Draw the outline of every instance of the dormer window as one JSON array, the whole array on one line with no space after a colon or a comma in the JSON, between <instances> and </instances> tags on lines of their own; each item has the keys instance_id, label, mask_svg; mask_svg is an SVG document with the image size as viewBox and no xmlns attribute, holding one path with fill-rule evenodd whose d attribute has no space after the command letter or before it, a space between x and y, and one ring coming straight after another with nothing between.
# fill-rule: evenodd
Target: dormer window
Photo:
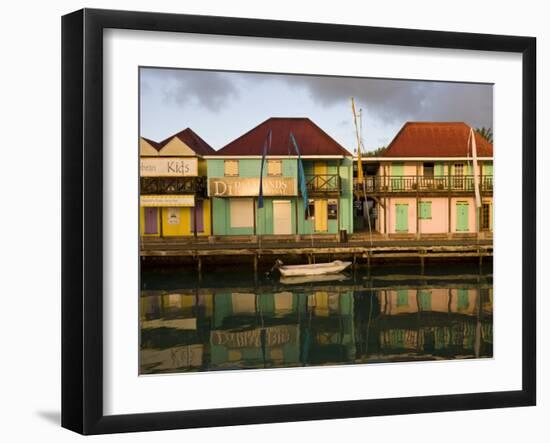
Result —
<instances>
[{"instance_id":1,"label":"dormer window","mask_svg":"<svg viewBox=\"0 0 550 443\"><path fill-rule=\"evenodd\" d=\"M229 177L238 176L239 174L239 165L238 160L224 160L224 176Z\"/></svg>"}]
</instances>

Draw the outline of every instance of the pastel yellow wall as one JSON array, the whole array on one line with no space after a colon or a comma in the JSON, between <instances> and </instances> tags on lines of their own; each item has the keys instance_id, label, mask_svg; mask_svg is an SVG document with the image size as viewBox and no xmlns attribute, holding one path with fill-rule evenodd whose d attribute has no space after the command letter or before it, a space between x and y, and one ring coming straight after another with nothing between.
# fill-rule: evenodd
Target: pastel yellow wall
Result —
<instances>
[{"instance_id":1,"label":"pastel yellow wall","mask_svg":"<svg viewBox=\"0 0 550 443\"><path fill-rule=\"evenodd\" d=\"M180 223L178 224L169 224L168 221L169 208L159 208L159 214L162 213L162 226L160 219L157 221L159 228L159 232L162 228L162 234L164 237L183 236L195 235L191 229L191 208L187 207L183 207L181 208L175 208L179 211ZM203 216L204 232L197 233L198 236L207 236L211 235L211 218L210 214L211 208L211 204L209 199L203 201ZM147 237L159 237L161 233L155 234L144 234L145 225L144 214L144 208L140 206L140 235Z\"/></svg>"},{"instance_id":2,"label":"pastel yellow wall","mask_svg":"<svg viewBox=\"0 0 550 443\"><path fill-rule=\"evenodd\" d=\"M162 230L163 236L167 237L174 236L182 236L191 235L192 233L190 229L190 216L191 212L190 208L186 207L180 208L162 208ZM174 210L179 211L179 224L168 224L168 213Z\"/></svg>"},{"instance_id":3,"label":"pastel yellow wall","mask_svg":"<svg viewBox=\"0 0 550 443\"><path fill-rule=\"evenodd\" d=\"M196 156L196 153L186 144L177 137L173 137L159 152L159 156Z\"/></svg>"},{"instance_id":4,"label":"pastel yellow wall","mask_svg":"<svg viewBox=\"0 0 550 443\"><path fill-rule=\"evenodd\" d=\"M207 236L211 235L211 200L206 198L203 202L204 227L204 233L198 233L199 236Z\"/></svg>"},{"instance_id":5,"label":"pastel yellow wall","mask_svg":"<svg viewBox=\"0 0 550 443\"><path fill-rule=\"evenodd\" d=\"M156 148L155 148L143 138L140 138L140 144L139 142L140 148L140 156L158 156L159 154Z\"/></svg>"}]
</instances>

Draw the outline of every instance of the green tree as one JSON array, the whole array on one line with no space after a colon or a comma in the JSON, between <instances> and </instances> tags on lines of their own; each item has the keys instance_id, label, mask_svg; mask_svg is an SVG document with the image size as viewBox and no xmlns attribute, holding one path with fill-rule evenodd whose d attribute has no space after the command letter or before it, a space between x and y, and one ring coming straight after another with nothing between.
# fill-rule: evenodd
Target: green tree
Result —
<instances>
[{"instance_id":1,"label":"green tree","mask_svg":"<svg viewBox=\"0 0 550 443\"><path fill-rule=\"evenodd\" d=\"M493 143L493 133L491 128L480 127L482 128L477 128L476 131L478 133L490 143Z\"/></svg>"},{"instance_id":2,"label":"green tree","mask_svg":"<svg viewBox=\"0 0 550 443\"><path fill-rule=\"evenodd\" d=\"M365 157L377 157L383 155L384 151L386 150L386 146L382 146L372 151L368 151L361 154Z\"/></svg>"}]
</instances>

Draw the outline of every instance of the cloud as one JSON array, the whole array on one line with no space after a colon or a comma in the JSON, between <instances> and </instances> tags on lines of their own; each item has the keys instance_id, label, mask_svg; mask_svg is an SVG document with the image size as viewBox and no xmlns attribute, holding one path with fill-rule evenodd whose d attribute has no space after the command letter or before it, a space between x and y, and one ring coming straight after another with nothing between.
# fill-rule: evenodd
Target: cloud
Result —
<instances>
[{"instance_id":1,"label":"cloud","mask_svg":"<svg viewBox=\"0 0 550 443\"><path fill-rule=\"evenodd\" d=\"M183 107L191 104L201 106L210 111L217 112L231 100L238 99L239 91L235 84L233 77L230 73L176 69L166 69L144 68L141 74L141 85L148 93L152 83L160 89L156 92L161 93L166 103L172 103Z\"/></svg>"},{"instance_id":2,"label":"cloud","mask_svg":"<svg viewBox=\"0 0 550 443\"><path fill-rule=\"evenodd\" d=\"M285 76L284 79L291 87L304 88L308 91L310 98L322 106L328 107L345 103L349 105L351 96L355 98L357 107L365 107L371 115L386 123L409 120L465 121L475 126L492 126L492 86L484 84L451 83L447 82L353 78L333 77L292 76Z\"/></svg>"}]
</instances>

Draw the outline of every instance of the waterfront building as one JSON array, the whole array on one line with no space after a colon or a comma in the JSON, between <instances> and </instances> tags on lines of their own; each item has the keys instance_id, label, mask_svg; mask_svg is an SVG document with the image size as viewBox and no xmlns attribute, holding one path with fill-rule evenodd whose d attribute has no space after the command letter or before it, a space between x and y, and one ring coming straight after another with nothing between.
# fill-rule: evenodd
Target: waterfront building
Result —
<instances>
[{"instance_id":1,"label":"waterfront building","mask_svg":"<svg viewBox=\"0 0 550 443\"><path fill-rule=\"evenodd\" d=\"M404 351L411 352L423 351L425 355L430 354L441 357L450 353L466 357L486 355L492 355L493 336L492 329L492 286L480 284L474 287L465 284L463 288L435 286L428 286L381 290L375 292L380 308L380 315L377 320L377 326L381 352L387 354L398 354ZM451 322L441 321L450 318Z\"/></svg>"},{"instance_id":2,"label":"waterfront building","mask_svg":"<svg viewBox=\"0 0 550 443\"><path fill-rule=\"evenodd\" d=\"M353 232L352 208L353 195L352 182L352 155L319 127L308 118L270 118L222 148L214 155L206 156L208 167L208 194L212 201L213 211L213 235L274 235L337 234L341 231ZM308 201L305 206L300 190L298 155L290 137L291 132L296 140L304 170ZM266 158L262 180L263 190L263 208L258 207L261 168L263 151L269 131L271 131L271 143Z\"/></svg>"},{"instance_id":3,"label":"waterfront building","mask_svg":"<svg viewBox=\"0 0 550 443\"><path fill-rule=\"evenodd\" d=\"M160 142L156 142L140 137L140 233L142 237L210 236L211 230L210 203L206 191L206 162L203 156L215 153L214 149L189 128L179 132Z\"/></svg>"},{"instance_id":4,"label":"waterfront building","mask_svg":"<svg viewBox=\"0 0 550 443\"><path fill-rule=\"evenodd\" d=\"M408 122L401 129L383 153L377 157L363 157L365 180L364 187L356 182L354 212L356 230L367 229L365 203L365 195L371 217L371 228L381 234L415 237L425 236L468 237L491 238L493 227L493 145L475 131L477 150L477 170L474 171L473 152L469 141L470 127L463 122ZM477 206L475 196L475 174L478 178L481 207Z\"/></svg>"},{"instance_id":5,"label":"waterfront building","mask_svg":"<svg viewBox=\"0 0 550 443\"><path fill-rule=\"evenodd\" d=\"M213 368L274 367L285 367L348 362L355 358L355 349L353 319L353 292L348 290L328 292L323 290L304 293L281 292L256 294L252 293L216 293L210 343L211 364Z\"/></svg>"}]
</instances>

